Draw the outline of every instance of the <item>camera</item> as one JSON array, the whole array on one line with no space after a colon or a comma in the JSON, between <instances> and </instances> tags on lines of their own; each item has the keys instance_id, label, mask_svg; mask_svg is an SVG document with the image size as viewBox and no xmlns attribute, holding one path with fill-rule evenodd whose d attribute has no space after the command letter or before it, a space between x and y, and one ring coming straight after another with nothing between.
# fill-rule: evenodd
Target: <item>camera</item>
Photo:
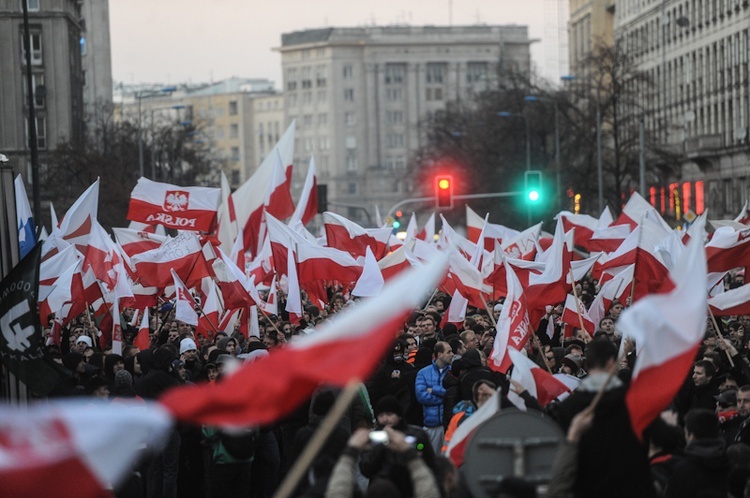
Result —
<instances>
[{"instance_id":1,"label":"camera","mask_svg":"<svg viewBox=\"0 0 750 498\"><path fill-rule=\"evenodd\" d=\"M369 439L372 444L379 444L388 445L389 439L387 432L380 430L374 430L369 433Z\"/></svg>"}]
</instances>

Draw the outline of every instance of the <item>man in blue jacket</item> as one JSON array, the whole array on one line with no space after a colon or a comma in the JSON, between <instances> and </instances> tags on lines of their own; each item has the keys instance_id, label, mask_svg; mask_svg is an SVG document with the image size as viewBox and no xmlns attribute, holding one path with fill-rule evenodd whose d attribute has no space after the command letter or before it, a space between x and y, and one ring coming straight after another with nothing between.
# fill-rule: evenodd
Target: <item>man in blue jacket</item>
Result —
<instances>
[{"instance_id":1,"label":"man in blue jacket","mask_svg":"<svg viewBox=\"0 0 750 498\"><path fill-rule=\"evenodd\" d=\"M443 384L443 380L449 369L453 358L453 352L449 344L443 341L436 343L433 352L433 360L432 364L420 370L417 374L415 382L415 390L417 399L422 406L424 419L423 428L429 437L435 453L439 454L442 447L444 435L443 420L443 406L445 391Z\"/></svg>"}]
</instances>

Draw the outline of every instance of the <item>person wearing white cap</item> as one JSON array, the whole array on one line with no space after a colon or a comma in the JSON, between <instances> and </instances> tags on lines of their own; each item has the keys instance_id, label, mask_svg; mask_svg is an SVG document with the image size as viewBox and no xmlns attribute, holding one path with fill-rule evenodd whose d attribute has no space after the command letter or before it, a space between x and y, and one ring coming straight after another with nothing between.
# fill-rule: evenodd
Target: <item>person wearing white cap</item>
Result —
<instances>
[{"instance_id":1,"label":"person wearing white cap","mask_svg":"<svg viewBox=\"0 0 750 498\"><path fill-rule=\"evenodd\" d=\"M89 336L81 335L76 341L76 346L78 353L82 353L88 348L92 348L93 344L92 340Z\"/></svg>"},{"instance_id":2,"label":"person wearing white cap","mask_svg":"<svg viewBox=\"0 0 750 498\"><path fill-rule=\"evenodd\" d=\"M188 372L188 380L192 380L197 379L203 367L201 362L200 362L196 344L192 338L186 337L180 341L180 346L179 350L180 354L180 358L183 362L185 367Z\"/></svg>"}]
</instances>

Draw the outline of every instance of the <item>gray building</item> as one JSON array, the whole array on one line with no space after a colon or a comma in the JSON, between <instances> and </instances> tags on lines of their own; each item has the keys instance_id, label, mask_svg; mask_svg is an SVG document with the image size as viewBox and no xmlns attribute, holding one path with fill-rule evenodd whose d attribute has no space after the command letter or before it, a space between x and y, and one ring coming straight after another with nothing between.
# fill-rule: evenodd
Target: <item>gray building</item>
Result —
<instances>
[{"instance_id":1,"label":"gray building","mask_svg":"<svg viewBox=\"0 0 750 498\"><path fill-rule=\"evenodd\" d=\"M748 60L748 32L750 28L750 10L743 0L625 0L617 2L615 17L615 41L649 77L653 84L650 90L640 92L646 127L661 145L682 156L680 170L669 184L650 186L649 197L654 205L670 214L691 209L699 213L708 207L712 219L735 217L750 194L750 112Z\"/></svg>"},{"instance_id":2,"label":"gray building","mask_svg":"<svg viewBox=\"0 0 750 498\"><path fill-rule=\"evenodd\" d=\"M335 28L318 29L283 34L281 48L286 121L297 120L297 135L295 149L295 175L304 176L310 155L315 156L319 184L327 184L331 208L361 223L375 223L368 216L377 204L383 214L399 200L412 196L413 188L406 177L406 166L422 142L420 122L431 113L444 109L450 102L464 99L493 85L504 70L513 69L528 72L530 68L529 40L526 26L492 26L424 27L397 26L391 27Z\"/></svg>"},{"instance_id":3,"label":"gray building","mask_svg":"<svg viewBox=\"0 0 750 498\"><path fill-rule=\"evenodd\" d=\"M90 98L111 103L111 73L107 0L88 1L68 0L28 0L31 42L32 81L40 163L44 163L45 155L60 141L82 142L86 128L85 119ZM0 151L8 156L18 171L24 173L27 186L31 180L27 129L28 103L26 95L26 66L23 39L23 20L22 3L18 0L0 0Z\"/></svg>"}]
</instances>

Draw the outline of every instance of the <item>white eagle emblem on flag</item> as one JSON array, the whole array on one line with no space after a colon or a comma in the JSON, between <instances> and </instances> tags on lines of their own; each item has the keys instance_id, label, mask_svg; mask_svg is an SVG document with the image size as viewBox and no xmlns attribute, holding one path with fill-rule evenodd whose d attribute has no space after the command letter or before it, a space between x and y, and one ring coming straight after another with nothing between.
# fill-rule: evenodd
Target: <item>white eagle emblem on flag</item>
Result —
<instances>
[{"instance_id":1,"label":"white eagle emblem on flag","mask_svg":"<svg viewBox=\"0 0 750 498\"><path fill-rule=\"evenodd\" d=\"M189 193L185 191L178 191L167 191L165 195L164 205L163 206L166 211L172 212L185 211L188 209L189 197Z\"/></svg>"}]
</instances>

